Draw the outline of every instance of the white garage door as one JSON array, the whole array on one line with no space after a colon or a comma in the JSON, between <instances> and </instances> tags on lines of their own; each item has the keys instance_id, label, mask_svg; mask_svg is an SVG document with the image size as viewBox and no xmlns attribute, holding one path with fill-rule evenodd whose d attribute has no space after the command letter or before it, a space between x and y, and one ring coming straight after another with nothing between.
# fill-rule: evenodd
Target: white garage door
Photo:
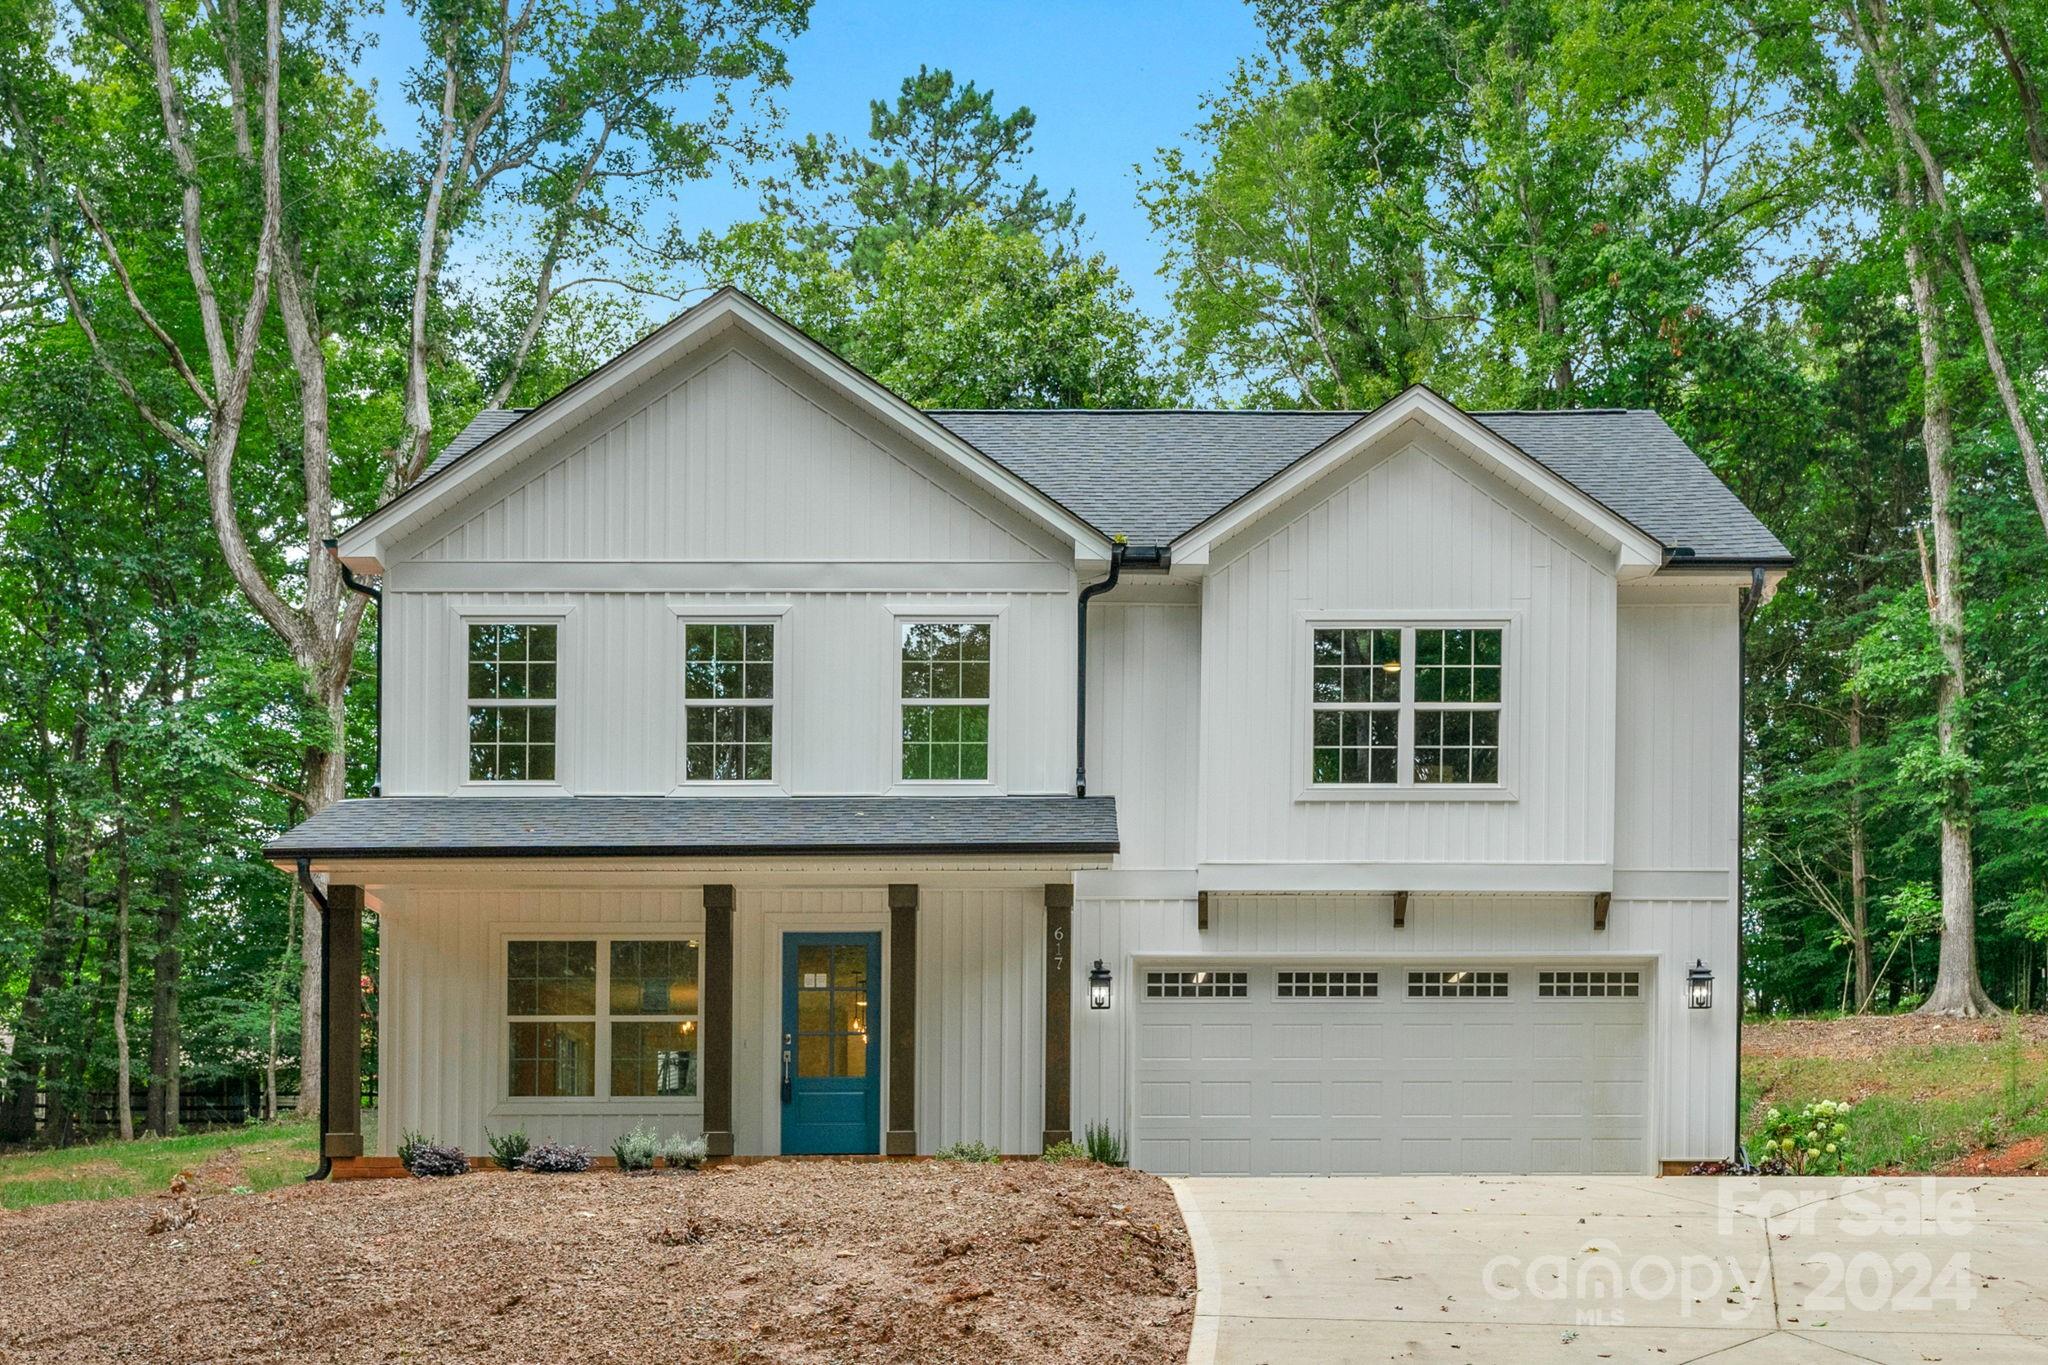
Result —
<instances>
[{"instance_id":1,"label":"white garage door","mask_svg":"<svg viewBox=\"0 0 2048 1365\"><path fill-rule=\"evenodd\" d=\"M1203 1174L1641 1173L1648 1169L1648 972L1640 968L1571 962L1530 965L1240 962L1141 966L1135 974L1134 1164L1156 1172Z\"/></svg>"}]
</instances>

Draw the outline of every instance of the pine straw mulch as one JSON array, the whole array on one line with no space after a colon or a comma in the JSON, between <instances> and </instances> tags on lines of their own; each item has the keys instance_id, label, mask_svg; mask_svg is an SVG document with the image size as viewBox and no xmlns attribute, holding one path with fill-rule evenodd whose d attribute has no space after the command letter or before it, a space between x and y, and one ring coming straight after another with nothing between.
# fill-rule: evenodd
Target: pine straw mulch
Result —
<instances>
[{"instance_id":1,"label":"pine straw mulch","mask_svg":"<svg viewBox=\"0 0 2048 1365\"><path fill-rule=\"evenodd\" d=\"M647 1175L538 1176L483 1172L441 1181L379 1180L305 1186L256 1195L202 1195L203 1186L148 1199L54 1205L0 1216L0 1361L355 1362L405 1361L576 1362L1072 1361L1167 1362L1186 1358L1195 1286L1194 1259L1169 1188L1153 1176L1085 1164L798 1161Z\"/></svg>"},{"instance_id":2,"label":"pine straw mulch","mask_svg":"<svg viewBox=\"0 0 2048 1365\"><path fill-rule=\"evenodd\" d=\"M2048 1043L2048 1015L2033 1014L1972 1019L1957 1019L1910 1014L1816 1019L1748 1020L1743 1024L1742 1049L1747 1057L1794 1057L1825 1056L1845 1060L1870 1060L1902 1047L1933 1047L1996 1043L2006 1038L2009 1029L2017 1028L2029 1048Z\"/></svg>"}]
</instances>

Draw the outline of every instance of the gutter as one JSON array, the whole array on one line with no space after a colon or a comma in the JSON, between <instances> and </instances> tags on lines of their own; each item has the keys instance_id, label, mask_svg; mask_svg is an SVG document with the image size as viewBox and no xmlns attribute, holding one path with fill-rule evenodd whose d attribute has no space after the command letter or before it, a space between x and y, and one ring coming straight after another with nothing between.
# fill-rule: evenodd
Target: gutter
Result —
<instances>
[{"instance_id":1,"label":"gutter","mask_svg":"<svg viewBox=\"0 0 2048 1365\"><path fill-rule=\"evenodd\" d=\"M319 1100L318 1135L319 1159L315 1170L304 1178L308 1182L325 1180L331 1173L332 1159L326 1150L325 1143L330 1117L328 1099L331 1078L327 1077L324 1060L331 1020L332 997L323 984L320 1007L319 1047L323 1055ZM322 970L325 975L329 904L326 896L312 876L309 857L301 855L296 859L297 879L311 904L317 904L322 917ZM302 1086L305 1060L301 1057Z\"/></svg>"},{"instance_id":2,"label":"gutter","mask_svg":"<svg viewBox=\"0 0 2048 1365\"><path fill-rule=\"evenodd\" d=\"M382 718L384 695L381 642L382 634L382 597L380 589L357 577L349 566L336 556L345 587L369 599L378 607L376 636L373 642L374 674L376 691L374 728L375 766L371 796L381 796L383 727ZM336 537L323 540L323 546L333 553L339 546Z\"/></svg>"},{"instance_id":3,"label":"gutter","mask_svg":"<svg viewBox=\"0 0 2048 1365\"><path fill-rule=\"evenodd\" d=\"M1112 547L1108 577L1082 589L1077 600L1076 719L1076 759L1075 794L1077 798L1086 796L1086 768L1088 609L1093 598L1113 590L1118 584L1127 549L1123 539L1118 537Z\"/></svg>"}]
</instances>

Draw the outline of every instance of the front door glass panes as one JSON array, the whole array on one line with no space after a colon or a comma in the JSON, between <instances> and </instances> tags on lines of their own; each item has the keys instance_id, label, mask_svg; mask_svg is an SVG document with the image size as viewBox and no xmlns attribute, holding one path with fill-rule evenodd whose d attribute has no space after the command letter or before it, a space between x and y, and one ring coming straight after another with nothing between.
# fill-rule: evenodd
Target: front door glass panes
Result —
<instances>
[{"instance_id":1,"label":"front door glass panes","mask_svg":"<svg viewBox=\"0 0 2048 1365\"><path fill-rule=\"evenodd\" d=\"M797 949L796 1012L796 1074L801 1077L863 1077L867 1071L867 1046L870 1026L867 946L861 944L805 944Z\"/></svg>"}]
</instances>

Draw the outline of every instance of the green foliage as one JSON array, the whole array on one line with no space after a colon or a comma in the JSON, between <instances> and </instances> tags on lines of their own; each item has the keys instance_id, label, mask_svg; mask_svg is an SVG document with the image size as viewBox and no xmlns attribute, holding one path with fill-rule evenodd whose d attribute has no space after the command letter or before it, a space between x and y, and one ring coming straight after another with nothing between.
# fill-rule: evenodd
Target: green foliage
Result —
<instances>
[{"instance_id":1,"label":"green foliage","mask_svg":"<svg viewBox=\"0 0 2048 1365\"><path fill-rule=\"evenodd\" d=\"M657 1130L649 1126L638 1125L615 1140L611 1148L619 1170L629 1172L652 1170L662 1150L662 1140Z\"/></svg>"},{"instance_id":2,"label":"green foliage","mask_svg":"<svg viewBox=\"0 0 2048 1365\"><path fill-rule=\"evenodd\" d=\"M1002 1155L996 1148L977 1140L966 1140L952 1143L938 1150L934 1155L936 1160L973 1163L995 1163L1000 1161Z\"/></svg>"},{"instance_id":3,"label":"green foliage","mask_svg":"<svg viewBox=\"0 0 2048 1365\"><path fill-rule=\"evenodd\" d=\"M1040 1159L1049 1162L1061 1162L1087 1160L1091 1159L1086 1148L1069 1140L1055 1143L1047 1146Z\"/></svg>"},{"instance_id":4,"label":"green foliage","mask_svg":"<svg viewBox=\"0 0 2048 1365\"><path fill-rule=\"evenodd\" d=\"M662 1157L671 1167L693 1170L701 1166L708 1156L708 1140L702 1136L688 1138L679 1133L670 1136L662 1145Z\"/></svg>"},{"instance_id":5,"label":"green foliage","mask_svg":"<svg viewBox=\"0 0 2048 1365\"><path fill-rule=\"evenodd\" d=\"M1852 1106L1831 1100L1817 1100L1804 1105L1795 1113L1773 1107L1767 1111L1756 1148L1757 1160L1781 1165L1786 1173L1798 1175L1834 1175L1843 1173L1846 1167Z\"/></svg>"},{"instance_id":6,"label":"green foliage","mask_svg":"<svg viewBox=\"0 0 2048 1365\"><path fill-rule=\"evenodd\" d=\"M508 1171L518 1169L523 1158L529 1149L530 1143L523 1129L515 1129L504 1134L494 1134L486 1127L485 1136L493 1160L499 1168Z\"/></svg>"},{"instance_id":7,"label":"green foliage","mask_svg":"<svg viewBox=\"0 0 2048 1365\"><path fill-rule=\"evenodd\" d=\"M1815 1102L1847 1093L1855 1096L1846 1136L1839 1144L1846 1174L1892 1168L1911 1173L1930 1172L1985 1145L1999 1145L2048 1132L2048 1055L2038 1043L2028 1044L2016 1029L1996 1042L1898 1046L1871 1055L1841 1056L1823 1049L1804 1054L1778 1048L1745 1059L1742 1108L1751 1158L1762 1161L1761 1140L1768 1110L1778 1108L1782 1119Z\"/></svg>"},{"instance_id":8,"label":"green foliage","mask_svg":"<svg viewBox=\"0 0 2048 1365\"><path fill-rule=\"evenodd\" d=\"M1080 245L1073 200L1053 201L1034 177L1018 179L1034 119L1028 108L999 114L990 92L956 84L950 72L921 69L892 106L875 101L867 146L813 136L793 146L791 174L769 182L761 218L700 239L695 250L706 277L743 287L913 403L933 407L1157 406L1177 391L1162 372L1163 329L1140 313L1113 265Z\"/></svg>"},{"instance_id":9,"label":"green foliage","mask_svg":"<svg viewBox=\"0 0 2048 1365\"><path fill-rule=\"evenodd\" d=\"M1092 1122L1086 1126L1083 1135L1083 1146L1089 1159L1105 1165L1122 1167L1127 1164L1124 1140L1122 1134L1111 1129L1106 1122Z\"/></svg>"}]
</instances>

